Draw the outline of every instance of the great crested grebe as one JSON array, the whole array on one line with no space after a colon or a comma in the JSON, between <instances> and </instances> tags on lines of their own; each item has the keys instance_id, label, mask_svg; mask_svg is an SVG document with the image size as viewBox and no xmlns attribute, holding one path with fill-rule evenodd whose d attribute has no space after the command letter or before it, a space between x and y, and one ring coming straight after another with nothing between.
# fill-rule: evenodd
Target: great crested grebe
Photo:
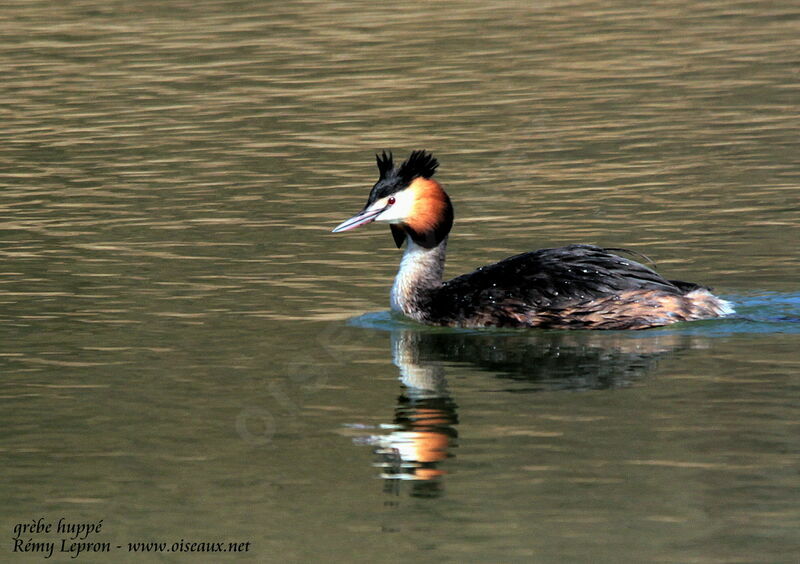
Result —
<instances>
[{"instance_id":1,"label":"great crested grebe","mask_svg":"<svg viewBox=\"0 0 800 564\"><path fill-rule=\"evenodd\" d=\"M391 309L424 324L465 327L539 327L565 329L644 329L678 322L719 317L734 312L729 303L711 294L709 288L692 283L666 279L644 265L608 252L622 250L579 244L519 254L447 281L443 281L446 243L454 220L453 206L439 182L431 179L440 163L426 151L414 151L399 167L395 167L391 154L376 155L380 176L361 212L336 227L333 232L347 231L375 221L389 224L396 246L407 244L391 293Z\"/></svg>"}]
</instances>

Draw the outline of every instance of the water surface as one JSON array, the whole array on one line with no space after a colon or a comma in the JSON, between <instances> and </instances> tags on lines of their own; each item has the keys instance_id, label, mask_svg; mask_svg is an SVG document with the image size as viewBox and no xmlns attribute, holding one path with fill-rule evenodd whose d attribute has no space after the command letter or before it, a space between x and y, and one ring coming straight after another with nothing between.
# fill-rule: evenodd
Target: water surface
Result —
<instances>
[{"instance_id":1,"label":"water surface","mask_svg":"<svg viewBox=\"0 0 800 564\"><path fill-rule=\"evenodd\" d=\"M800 542L799 370L800 180L797 52L800 12L794 3L666 2L651 7L629 3L545 2L530 6L509 2L405 3L402 8L360 3L219 2L7 2L0 9L0 255L0 362L4 368L2 528L42 516L105 523L100 540L123 546L113 558L138 562L156 557L127 553L127 542L250 541L253 561L796 562ZM433 150L457 211L447 273L455 275L524 250L578 242L627 247L648 254L666 276L711 284L738 308L734 318L633 333L430 330L388 316L388 290L400 256L384 226L331 236L329 229L361 208L376 175L372 153L391 148L399 157L418 147ZM164 562L213 557L161 554ZM5 558L39 560L12 553L8 544Z\"/></svg>"}]
</instances>

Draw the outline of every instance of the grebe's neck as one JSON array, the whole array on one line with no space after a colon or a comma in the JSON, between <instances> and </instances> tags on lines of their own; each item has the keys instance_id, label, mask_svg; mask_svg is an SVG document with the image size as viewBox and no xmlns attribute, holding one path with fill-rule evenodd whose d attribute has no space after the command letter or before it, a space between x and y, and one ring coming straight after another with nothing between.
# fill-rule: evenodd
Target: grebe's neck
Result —
<instances>
[{"instance_id":1,"label":"grebe's neck","mask_svg":"<svg viewBox=\"0 0 800 564\"><path fill-rule=\"evenodd\" d=\"M444 269L447 236L435 247L427 248L416 243L409 235L406 239L407 247L402 258L399 270L391 292L391 306L393 310L419 321L424 320L426 313L425 308L427 301L427 297L430 291L441 286Z\"/></svg>"},{"instance_id":2,"label":"grebe's neck","mask_svg":"<svg viewBox=\"0 0 800 564\"><path fill-rule=\"evenodd\" d=\"M422 336L418 331L401 330L392 332L391 337L394 363L399 369L401 381L406 387L405 393L412 399L421 399L449 397L444 367L440 363L428 361L421 357L420 351Z\"/></svg>"}]
</instances>

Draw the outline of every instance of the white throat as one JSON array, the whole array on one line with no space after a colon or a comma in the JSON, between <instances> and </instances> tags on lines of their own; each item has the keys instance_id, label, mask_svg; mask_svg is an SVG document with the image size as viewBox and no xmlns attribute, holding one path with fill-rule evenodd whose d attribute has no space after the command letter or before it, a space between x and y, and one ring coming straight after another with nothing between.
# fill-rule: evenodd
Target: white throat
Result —
<instances>
[{"instance_id":1,"label":"white throat","mask_svg":"<svg viewBox=\"0 0 800 564\"><path fill-rule=\"evenodd\" d=\"M407 246L402 258L398 272L391 293L391 309L417 320L421 320L425 313L421 308L426 291L439 287L442 283L445 262L446 238L434 248L426 248L416 244L411 237L406 236L406 242Z\"/></svg>"},{"instance_id":2,"label":"white throat","mask_svg":"<svg viewBox=\"0 0 800 564\"><path fill-rule=\"evenodd\" d=\"M392 332L391 336L394 364L399 368L401 381L408 388L405 392L408 396L417 399L448 396L448 390L444 367L441 363L423 360L420 354L422 335L417 331L403 330Z\"/></svg>"}]
</instances>

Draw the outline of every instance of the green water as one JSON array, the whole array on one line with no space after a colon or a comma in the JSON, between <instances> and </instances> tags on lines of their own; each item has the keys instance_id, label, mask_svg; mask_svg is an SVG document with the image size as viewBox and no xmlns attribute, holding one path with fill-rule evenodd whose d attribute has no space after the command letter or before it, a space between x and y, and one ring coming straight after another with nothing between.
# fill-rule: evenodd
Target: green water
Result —
<instances>
[{"instance_id":1,"label":"green water","mask_svg":"<svg viewBox=\"0 0 800 564\"><path fill-rule=\"evenodd\" d=\"M103 524L88 540L109 543L111 554L56 554L48 561L461 562L797 562L800 557L800 244L800 182L797 47L800 11L795 3L576 3L407 3L127 2L6 2L0 9L0 363L3 369L0 527L7 533L0 561L43 561L43 554L14 552L14 526L38 519ZM333 236L330 229L360 209L377 175L373 152L391 148L399 157L418 147L433 151L457 212L446 271L453 276L521 251L578 242L631 248L651 256L665 276L709 284L738 308L734 318L633 333L430 330L389 316L388 291L400 256L384 226ZM132 551L129 542L251 542L242 555ZM60 542L63 534L37 533L19 538Z\"/></svg>"}]
</instances>

